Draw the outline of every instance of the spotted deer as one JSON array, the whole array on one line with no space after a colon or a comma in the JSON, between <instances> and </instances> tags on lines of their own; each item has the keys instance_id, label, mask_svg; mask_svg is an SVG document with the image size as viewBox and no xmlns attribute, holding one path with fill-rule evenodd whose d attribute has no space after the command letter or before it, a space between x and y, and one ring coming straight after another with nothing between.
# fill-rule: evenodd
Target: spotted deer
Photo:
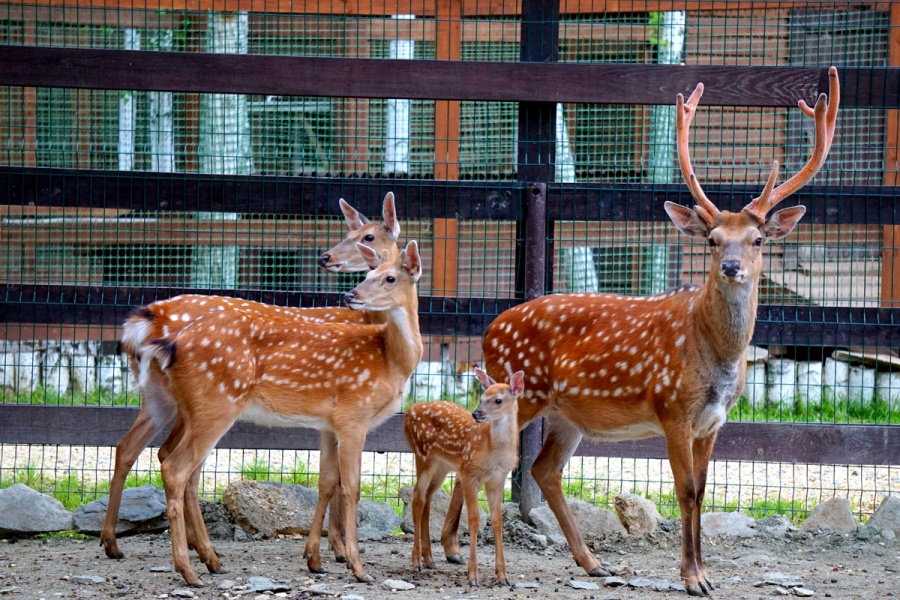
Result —
<instances>
[{"instance_id":1,"label":"spotted deer","mask_svg":"<svg viewBox=\"0 0 900 600\"><path fill-rule=\"evenodd\" d=\"M753 336L764 243L786 237L805 213L803 205L782 209L765 219L770 210L813 178L823 165L833 139L840 97L837 69L829 68L829 95L820 95L813 109L801 100L798 107L815 121L815 143L806 166L776 188L778 165L775 161L763 192L737 213L719 210L705 195L692 169L689 152L689 127L704 89L700 83L687 101L678 94L676 106L677 151L682 174L697 205L694 210L668 202L664 208L680 232L709 243L709 273L703 286L689 285L648 297L580 293L543 296L503 312L488 328L483 342L486 370L494 377L522 369L529 373L527 389L519 401L519 426L544 415L546 438L531 472L563 530L576 562L592 576L609 575L587 548L560 487L562 470L584 436L611 441L664 435L682 519L681 576L690 595L708 595L712 589L701 556L700 517L710 459L717 433L742 391L746 373L745 352ZM447 523L458 517L462 494L455 489Z\"/></svg>"},{"instance_id":2,"label":"spotted deer","mask_svg":"<svg viewBox=\"0 0 900 600\"><path fill-rule=\"evenodd\" d=\"M416 568L435 568L431 547L429 520L431 498L451 470L455 470L467 507L470 538L470 555L468 565L469 585L478 586L477 541L479 526L478 489L484 484L489 506L491 524L495 539L495 571L499 583L509 586L502 544L502 515L501 506L506 478L518 462L518 446L517 401L524 389L524 372L519 371L512 375L508 384L499 384L481 369L475 367L475 374L485 389L478 408L471 414L455 403L441 401L413 404L404 417L405 436L414 454L417 479L412 498L412 511L415 528L412 561ZM449 561L461 563L458 544L447 555ZM459 519L451 525L455 531Z\"/></svg>"},{"instance_id":3,"label":"spotted deer","mask_svg":"<svg viewBox=\"0 0 900 600\"><path fill-rule=\"evenodd\" d=\"M235 298L188 294L151 303L138 309L126 322L122 342L143 403L135 423L116 446L114 475L110 483L109 502L100 540L108 557L118 559L123 558L116 536L116 527L123 490L127 475L137 458L155 436L177 417L175 402L155 379L148 378L149 369L141 369L142 362L152 360L143 350L150 341L175 334L199 316L211 311L227 308L236 308L284 319L293 319L299 323L323 323L328 322L366 324L381 322L384 313L352 310L342 306L310 308L279 307ZM350 230L344 240L318 258L319 265L332 272L356 272L369 268L356 247L357 243L370 247L393 261L399 254L396 241L401 232L393 193L389 192L384 197L381 224L372 223L341 198L340 206ZM328 534L338 562L344 562L344 546L340 503L336 500L330 509ZM323 431L320 436L324 464L336 461L336 441L331 433ZM163 460L178 441L181 431L177 420L172 433L159 451L159 459ZM194 547L209 545L209 540L196 540L206 532L195 532L190 525L196 517L190 515L188 534L189 542ZM189 486L186 511L199 511L199 499L196 495L197 486Z\"/></svg>"},{"instance_id":4,"label":"spotted deer","mask_svg":"<svg viewBox=\"0 0 900 600\"><path fill-rule=\"evenodd\" d=\"M422 270L417 243L412 240L395 260L386 260L371 248L357 245L371 269L365 280L344 296L350 309L384 313L381 324L301 323L292 318L227 306L200 315L171 336L150 341L142 350L149 358L141 362L141 381L152 382L153 389L162 389L176 404L180 434L161 463L175 568L189 585L202 585L188 558L187 517L195 533L206 530L200 514L185 512L187 487L196 483L204 458L238 419L273 426L309 427L332 433L337 445L337 468L321 468L319 483L319 497L304 553L311 571L320 570L319 547L326 506L337 491L343 504L346 559L357 581L373 582L361 564L357 539L357 514L361 455L367 433L399 410L403 386L422 357L423 347L419 330L417 286ZM211 545L195 544L198 555L212 573L222 567Z\"/></svg>"}]
</instances>

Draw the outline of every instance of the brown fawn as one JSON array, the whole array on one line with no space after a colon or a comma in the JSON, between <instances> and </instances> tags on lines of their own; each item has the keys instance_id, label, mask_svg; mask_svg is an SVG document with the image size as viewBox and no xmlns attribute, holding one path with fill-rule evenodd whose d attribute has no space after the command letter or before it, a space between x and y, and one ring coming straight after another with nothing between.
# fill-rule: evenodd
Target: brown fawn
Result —
<instances>
[{"instance_id":1,"label":"brown fawn","mask_svg":"<svg viewBox=\"0 0 900 600\"><path fill-rule=\"evenodd\" d=\"M361 455L367 432L395 413L399 407L404 386L424 352L418 325L418 302L416 284L422 271L417 244L412 240L396 259L389 262L371 248L357 245L371 269L365 280L344 296L351 309L384 313L384 322L376 325L301 322L294 318L255 312L238 307L223 307L197 317L174 335L152 341L144 351L151 358L141 363L141 379L164 391L176 404L181 433L161 463L175 568L189 585L203 585L189 561L186 516L191 518L194 531L206 533L200 512L184 513L187 485L194 485L205 457L238 419L274 426L310 427L332 433L337 443L337 469L322 467L319 480L319 497L304 553L311 571L320 569L319 546L326 507L337 490L342 500L347 563L358 581L374 582L361 565L357 540L357 514ZM210 545L196 544L196 550L210 571L219 572L220 562Z\"/></svg>"},{"instance_id":2,"label":"brown fawn","mask_svg":"<svg viewBox=\"0 0 900 600\"><path fill-rule=\"evenodd\" d=\"M116 526L124 486L128 473L139 455L155 436L176 417L176 404L156 380L141 377L141 362L151 358L145 351L150 341L175 334L197 317L210 311L236 307L263 315L271 315L315 323L330 322L363 324L379 322L383 314L355 311L345 307L296 308L275 306L234 298L199 295L182 295L140 307L126 322L122 342L142 400L142 406L135 423L117 445L114 474L110 483L109 502L100 540L109 558L123 558L116 537ZM342 242L320 256L318 263L331 272L355 272L368 269L366 262L357 249L358 242L393 260L400 254L395 243L400 233L400 224L397 218L394 195L388 192L383 201L382 224L372 223L341 198L340 206L350 231ZM344 561L341 506L336 498L329 514L329 538L339 563ZM336 464L336 442L331 432L322 431L321 446L323 464ZM177 420L172 432L159 451L159 459L163 460L178 441L182 431ZM193 547L209 545L210 541L195 539L206 532L194 532L190 524L195 520L192 516L188 521L188 540ZM188 488L186 506L188 512L200 509L195 485Z\"/></svg>"},{"instance_id":3,"label":"brown fawn","mask_svg":"<svg viewBox=\"0 0 900 600\"><path fill-rule=\"evenodd\" d=\"M676 104L677 151L682 174L697 204L693 210L668 202L664 208L680 232L707 242L710 248L709 274L703 286L689 285L649 297L578 293L543 296L503 312L488 328L483 342L486 370L495 377L524 368L529 373L528 388L519 401L520 427L543 415L546 419L544 445L530 471L559 522L577 563L592 576L608 575L584 542L562 492L561 472L583 436L612 441L664 435L682 519L681 575L689 595L708 595L712 589L701 557L700 516L715 435L742 391L746 373L745 352L754 333L763 244L789 235L806 210L802 205L783 209L766 218L769 211L812 179L824 163L833 139L840 95L837 69L829 68L829 95L820 95L813 109L800 100L801 111L815 120L815 144L808 162L799 172L776 188L778 165L776 160L762 194L737 213L721 211L707 198L690 166L688 131L704 87L699 84L686 103L680 94ZM458 518L462 497L455 488L446 523Z\"/></svg>"},{"instance_id":4,"label":"brown fawn","mask_svg":"<svg viewBox=\"0 0 900 600\"><path fill-rule=\"evenodd\" d=\"M498 384L484 371L476 367L475 375L485 388L478 408L471 414L455 403L441 401L413 404L404 417L405 436L414 454L417 479L412 498L412 511L415 528L412 561L416 568L435 568L431 547L429 520L431 498L451 470L455 470L466 503L470 536L470 556L468 564L469 585L478 586L477 542L479 526L478 489L484 484L495 541L495 571L499 583L508 585L502 542L502 515L501 506L506 478L518 462L518 445L517 400L524 390L524 372L519 371L512 375L508 384ZM447 557L453 562L460 562L458 555Z\"/></svg>"}]
</instances>

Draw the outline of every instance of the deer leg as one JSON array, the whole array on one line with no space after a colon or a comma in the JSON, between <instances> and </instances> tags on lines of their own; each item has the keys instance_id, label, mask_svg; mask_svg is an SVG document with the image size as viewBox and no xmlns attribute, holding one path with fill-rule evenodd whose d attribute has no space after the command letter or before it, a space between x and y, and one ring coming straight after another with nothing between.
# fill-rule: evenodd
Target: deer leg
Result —
<instances>
[{"instance_id":1,"label":"deer leg","mask_svg":"<svg viewBox=\"0 0 900 600\"><path fill-rule=\"evenodd\" d=\"M327 508L332 498L336 496L340 499L340 490L342 483L338 458L336 440L332 434L331 439L335 441L334 447L323 445L320 460L320 473L318 483L319 496L312 521L304 552L308 569L314 573L325 573L321 565L320 550L321 537L325 514ZM334 522L334 514L332 514L330 522ZM324 436L321 441L325 442Z\"/></svg>"},{"instance_id":2,"label":"deer leg","mask_svg":"<svg viewBox=\"0 0 900 600\"><path fill-rule=\"evenodd\" d=\"M185 515L187 526L188 541L193 544L201 560L206 566L210 573L223 573L220 560L213 548L203 517L199 497L199 487L204 460L193 472L185 492Z\"/></svg>"},{"instance_id":3,"label":"deer leg","mask_svg":"<svg viewBox=\"0 0 900 600\"><path fill-rule=\"evenodd\" d=\"M357 509L359 500L361 456L365 441L367 423L361 427L357 426L338 433L341 488L344 506L344 529L347 561L356 579L361 582L368 583L374 583L375 579L365 572L360 560L357 529Z\"/></svg>"},{"instance_id":4,"label":"deer leg","mask_svg":"<svg viewBox=\"0 0 900 600\"><path fill-rule=\"evenodd\" d=\"M464 497L463 490L457 477L452 493L447 513L441 535L441 540L445 555L448 562L456 564L465 564L460 554L458 532L461 513Z\"/></svg>"},{"instance_id":5,"label":"deer leg","mask_svg":"<svg viewBox=\"0 0 900 600\"><path fill-rule=\"evenodd\" d=\"M686 589L690 595L699 596L709 595L701 583L701 575L697 570L696 550L699 546L699 539L695 539L694 521L696 517L699 526L699 506L697 502L692 449L693 445L693 435L689 424L677 423L664 431L668 455L673 474L676 494L681 513L682 529L682 544L681 575Z\"/></svg>"},{"instance_id":6,"label":"deer leg","mask_svg":"<svg viewBox=\"0 0 900 600\"><path fill-rule=\"evenodd\" d=\"M170 414L161 415L155 420L145 402L142 406L135 422L116 447L114 475L110 483L108 506L102 531L100 537L100 544L105 548L105 553L109 558L120 559L124 557L117 544L116 527L122 496L129 471L140 454L154 437L175 414L174 407Z\"/></svg>"},{"instance_id":7,"label":"deer leg","mask_svg":"<svg viewBox=\"0 0 900 600\"><path fill-rule=\"evenodd\" d=\"M180 442L184 432L183 421L176 416L175 422L170 433L158 451L158 459L161 464ZM193 550L197 548L197 537L194 530L195 517L192 515L195 509L189 492L186 487L184 511L185 515L186 537L189 549ZM200 512L198 498L196 510Z\"/></svg>"},{"instance_id":8,"label":"deer leg","mask_svg":"<svg viewBox=\"0 0 900 600\"><path fill-rule=\"evenodd\" d=\"M328 540L335 554L335 560L339 563L346 563L343 523L343 507L340 494L335 494L330 500L328 515ZM337 447L337 440L332 432L320 431L320 473L328 470L338 472L337 490L340 485L340 478Z\"/></svg>"},{"instance_id":9,"label":"deer leg","mask_svg":"<svg viewBox=\"0 0 900 600\"><path fill-rule=\"evenodd\" d=\"M478 531L480 527L480 518L478 510L477 492L478 488L477 482L458 473L465 498L466 507L467 511L470 545L468 568L468 578L470 586L479 586L477 556L477 551Z\"/></svg>"},{"instance_id":10,"label":"deer leg","mask_svg":"<svg viewBox=\"0 0 900 600\"><path fill-rule=\"evenodd\" d=\"M489 507L491 526L494 534L495 546L495 571L497 578L499 584L509 586L509 581L507 576L502 539L503 527L502 504L503 492L505 480L505 476L501 479L491 480L485 484L486 493Z\"/></svg>"},{"instance_id":11,"label":"deer leg","mask_svg":"<svg viewBox=\"0 0 900 600\"><path fill-rule=\"evenodd\" d=\"M573 514L566 501L562 488L562 470L580 442L582 435L560 415L551 413L547 418L547 428L548 434L541 451L531 468L532 474L557 519L571 549L575 560L590 576L606 577L611 574L604 569L591 552L577 528Z\"/></svg>"},{"instance_id":12,"label":"deer leg","mask_svg":"<svg viewBox=\"0 0 900 600\"><path fill-rule=\"evenodd\" d=\"M429 512L428 493L434 473L433 465L429 465L425 460L417 455L415 459L416 463L416 482L412 496L412 510L414 529L414 539L412 555L413 566L420 571L423 567L423 558L424 548L430 549L430 538L424 536L427 526L422 522L427 523L430 516Z\"/></svg>"},{"instance_id":13,"label":"deer leg","mask_svg":"<svg viewBox=\"0 0 900 600\"><path fill-rule=\"evenodd\" d=\"M421 542L423 549L423 555L424 567L430 569L435 569L436 565L433 557L431 544L430 523L431 502L435 492L440 488L449 471L445 465L441 464L437 464L434 469L434 473L431 474L429 483L425 492L421 523Z\"/></svg>"},{"instance_id":14,"label":"deer leg","mask_svg":"<svg viewBox=\"0 0 900 600\"><path fill-rule=\"evenodd\" d=\"M693 460L694 478L697 500L692 522L692 531L695 545L694 549L697 572L699 573L699 583L706 593L710 594L713 588L712 584L709 579L702 559L700 519L705 492L709 463L717 435L717 431L707 437L695 439L693 443Z\"/></svg>"}]
</instances>

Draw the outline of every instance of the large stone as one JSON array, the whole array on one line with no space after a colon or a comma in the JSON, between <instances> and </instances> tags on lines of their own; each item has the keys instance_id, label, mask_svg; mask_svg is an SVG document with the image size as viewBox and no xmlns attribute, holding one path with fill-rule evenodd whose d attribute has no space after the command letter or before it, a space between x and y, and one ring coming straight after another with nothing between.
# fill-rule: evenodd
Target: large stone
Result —
<instances>
[{"instance_id":1,"label":"large stone","mask_svg":"<svg viewBox=\"0 0 900 600\"><path fill-rule=\"evenodd\" d=\"M278 535L309 534L319 492L302 486L282 483L245 480L228 485L223 495L222 503L226 506L237 525L244 531L254 536L271 537ZM392 508L384 503L361 501L358 507L358 540L379 540L389 535L401 522ZM327 513L323 531L327 531Z\"/></svg>"},{"instance_id":2,"label":"large stone","mask_svg":"<svg viewBox=\"0 0 900 600\"><path fill-rule=\"evenodd\" d=\"M357 512L359 517L358 530L358 539L363 541L372 540L381 540L389 536L395 528L401 524L402 520L390 506L385 503L370 501L360 501Z\"/></svg>"},{"instance_id":3,"label":"large stone","mask_svg":"<svg viewBox=\"0 0 900 600\"><path fill-rule=\"evenodd\" d=\"M895 535L900 535L900 498L891 496L886 496L879 507L875 512L868 522L868 525L879 528L882 530L892 530Z\"/></svg>"},{"instance_id":4,"label":"large stone","mask_svg":"<svg viewBox=\"0 0 900 600\"><path fill-rule=\"evenodd\" d=\"M168 528L168 522L166 518L166 501L164 491L148 484L124 490L115 532L120 535L162 531ZM77 508L73 516L74 528L80 533L91 535L99 535L106 516L109 498L107 496Z\"/></svg>"},{"instance_id":5,"label":"large stone","mask_svg":"<svg viewBox=\"0 0 900 600\"><path fill-rule=\"evenodd\" d=\"M846 534L856 533L857 521L851 509L849 500L845 498L833 498L825 502L818 504L800 528L801 532L835 531Z\"/></svg>"},{"instance_id":6,"label":"large stone","mask_svg":"<svg viewBox=\"0 0 900 600\"><path fill-rule=\"evenodd\" d=\"M583 535L607 536L611 535L626 536L627 532L615 513L579 500L569 500L568 504L573 514L576 525ZM531 510L529 517L538 532L547 536L554 544L565 544L566 540L555 516L547 504L543 504Z\"/></svg>"},{"instance_id":7,"label":"large stone","mask_svg":"<svg viewBox=\"0 0 900 600\"><path fill-rule=\"evenodd\" d=\"M429 533L433 542L439 541L445 518L449 507L450 495L439 488L432 497L429 524ZM402 531L412 534L415 530L412 515L412 487L405 487L398 492L404 504L401 527ZM468 532L467 510L464 503L461 513L459 530L460 534ZM487 513L479 507L479 522L480 526L479 535L484 529L487 522Z\"/></svg>"},{"instance_id":8,"label":"large stone","mask_svg":"<svg viewBox=\"0 0 900 600\"><path fill-rule=\"evenodd\" d=\"M200 498L201 510L210 538L214 540L233 540L235 533L235 525L232 516L226 507L219 502L211 502Z\"/></svg>"},{"instance_id":9,"label":"large stone","mask_svg":"<svg viewBox=\"0 0 900 600\"><path fill-rule=\"evenodd\" d=\"M614 505L619 519L630 535L645 535L656 531L662 518L653 502L644 497L633 494L620 494L615 497Z\"/></svg>"},{"instance_id":10,"label":"large stone","mask_svg":"<svg viewBox=\"0 0 900 600\"><path fill-rule=\"evenodd\" d=\"M318 498L317 491L300 486L281 483L244 480L228 485L221 500L231 513L235 521L243 530L252 535L260 534L265 537L273 537L277 535L308 534Z\"/></svg>"},{"instance_id":11,"label":"large stone","mask_svg":"<svg viewBox=\"0 0 900 600\"><path fill-rule=\"evenodd\" d=\"M0 536L15 536L69 530L73 529L72 520L72 514L56 499L38 492L21 483L17 483L5 489L0 490Z\"/></svg>"},{"instance_id":12,"label":"large stone","mask_svg":"<svg viewBox=\"0 0 900 600\"><path fill-rule=\"evenodd\" d=\"M737 537L755 537L758 533L754 527L756 521L744 513L736 512L714 512L701 515L701 531L710 537L717 537L727 535Z\"/></svg>"}]
</instances>

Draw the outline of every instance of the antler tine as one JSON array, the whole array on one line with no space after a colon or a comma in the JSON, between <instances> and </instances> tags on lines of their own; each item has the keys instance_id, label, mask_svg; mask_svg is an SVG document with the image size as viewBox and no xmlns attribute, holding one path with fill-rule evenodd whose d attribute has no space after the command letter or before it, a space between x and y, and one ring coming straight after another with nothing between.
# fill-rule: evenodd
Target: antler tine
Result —
<instances>
[{"instance_id":1,"label":"antler tine","mask_svg":"<svg viewBox=\"0 0 900 600\"><path fill-rule=\"evenodd\" d=\"M681 170L686 183L693 197L699 205L694 209L708 224L712 225L714 219L720 212L716 206L706 196L696 177L691 164L689 149L689 129L698 104L704 90L703 84L699 82L686 104L682 94L678 94L676 100L676 117L677 151Z\"/></svg>"},{"instance_id":2,"label":"antler tine","mask_svg":"<svg viewBox=\"0 0 900 600\"><path fill-rule=\"evenodd\" d=\"M825 93L819 96L814 108L810 108L802 99L797 104L803 113L815 119L815 144L809 160L801 170L778 187L770 189L777 172L777 160L773 167L773 171L762 194L747 205L744 210L764 219L766 214L776 205L808 183L822 167L828 154L834 136L836 119L840 100L840 87L836 68L832 66L829 70L829 93L827 99Z\"/></svg>"}]
</instances>

